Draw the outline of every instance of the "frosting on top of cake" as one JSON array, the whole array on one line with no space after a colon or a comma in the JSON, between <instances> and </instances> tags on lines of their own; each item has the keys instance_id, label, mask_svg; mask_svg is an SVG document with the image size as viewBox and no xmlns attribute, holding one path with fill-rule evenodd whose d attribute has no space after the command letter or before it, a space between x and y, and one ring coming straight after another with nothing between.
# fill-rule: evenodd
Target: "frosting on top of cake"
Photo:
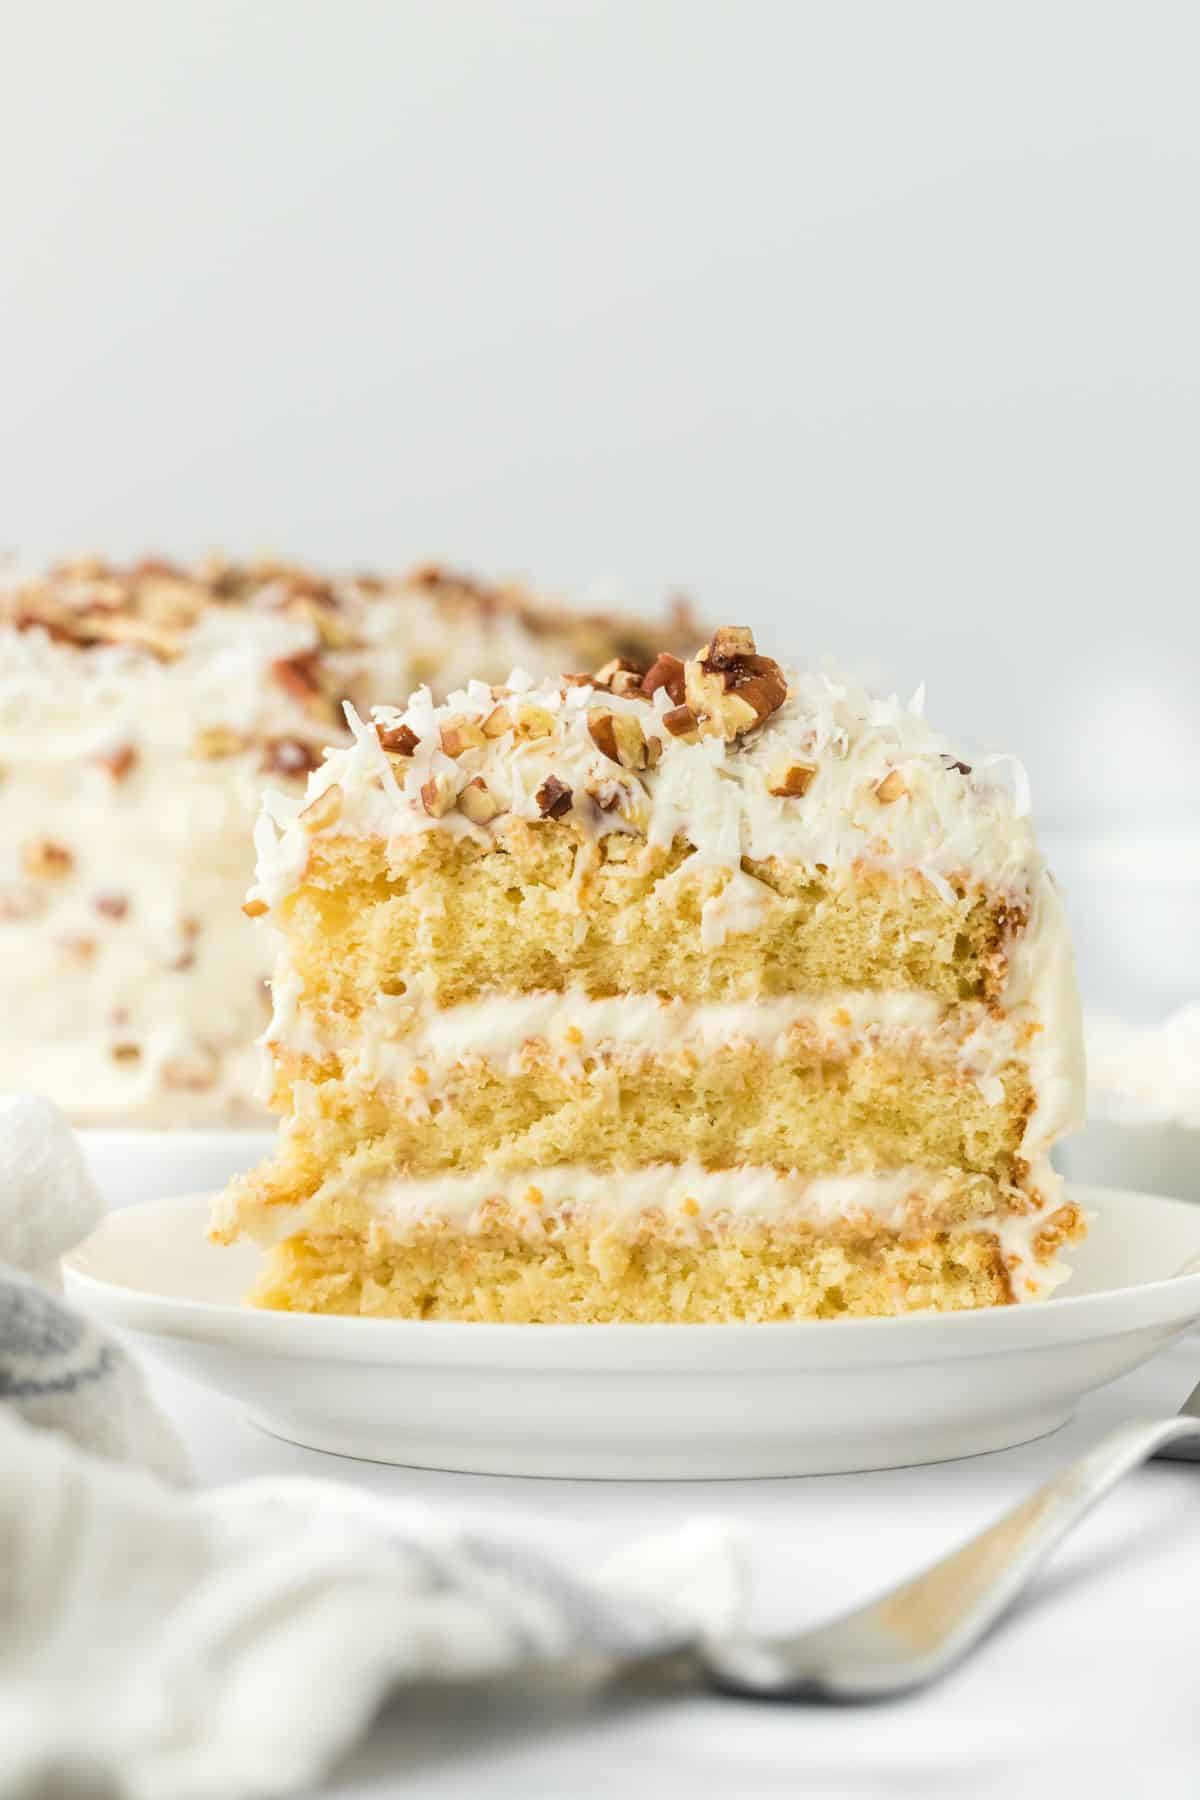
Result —
<instances>
[{"instance_id":1,"label":"frosting on top of cake","mask_svg":"<svg viewBox=\"0 0 1200 1800\"><path fill-rule=\"evenodd\" d=\"M95 557L78 557L38 573L6 572L0 579L0 627L47 638L70 652L101 656L118 648L167 665L187 656L194 637L207 631L232 642L264 615L291 625L295 643L268 672L328 732L341 730L343 698L356 698L355 676L367 655L378 675L370 691L406 692L419 681L433 679L443 692L486 668L495 671L524 656L544 670L561 667L564 657L597 658L620 652L643 656L664 632L677 643L692 630L687 600L677 597L664 624L655 625L614 612L581 612L515 583L488 583L433 563L400 575L361 574L330 576L286 561L265 558L238 563L214 555L190 568L155 556L123 566ZM378 669L380 652L393 652L391 662Z\"/></svg>"},{"instance_id":2,"label":"frosting on top of cake","mask_svg":"<svg viewBox=\"0 0 1200 1800\"><path fill-rule=\"evenodd\" d=\"M371 725L350 714L354 746L330 753L311 779L304 807L271 798L260 845L258 900L270 904L297 881L313 836L352 833L395 839L435 829L486 840L510 819L567 821L588 838L622 831L663 846L683 837L703 863L728 867L735 877L709 906L704 931L714 942L764 899L765 889L741 869L742 860L780 859L809 866L918 869L943 894L955 878L985 885L1026 906L1041 876L1024 772L1012 756L990 755L969 763L925 720L919 694L909 706L827 672L779 671L779 703L747 723L705 718L661 684L648 694L637 676L536 681L517 670L503 689L472 681L439 706L422 687L403 710L376 708ZM702 654L686 672L706 667Z\"/></svg>"}]
</instances>

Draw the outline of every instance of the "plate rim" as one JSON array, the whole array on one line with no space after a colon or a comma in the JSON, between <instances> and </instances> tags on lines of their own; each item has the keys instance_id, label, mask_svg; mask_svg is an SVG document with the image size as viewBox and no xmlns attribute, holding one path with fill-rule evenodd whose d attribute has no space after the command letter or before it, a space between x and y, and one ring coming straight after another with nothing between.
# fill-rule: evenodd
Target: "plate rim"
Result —
<instances>
[{"instance_id":1,"label":"plate rim","mask_svg":"<svg viewBox=\"0 0 1200 1800\"><path fill-rule=\"evenodd\" d=\"M898 1317L764 1322L553 1324L384 1319L268 1311L222 1300L180 1298L123 1285L79 1267L95 1233L62 1259L68 1296L88 1303L110 1323L151 1337L207 1341L296 1360L490 1367L519 1370L654 1368L779 1368L868 1365L885 1358L891 1367L1041 1349L1066 1342L1083 1343L1157 1327L1182 1329L1200 1319L1200 1268L1089 1294L1067 1294L1025 1306L987 1308L957 1313L915 1313ZM1195 1224L1200 1258L1200 1209L1192 1201L1085 1184L1068 1184L1069 1192L1091 1212L1112 1201L1187 1212ZM212 1196L196 1193L136 1202L108 1213L96 1233L118 1218L197 1206Z\"/></svg>"}]
</instances>

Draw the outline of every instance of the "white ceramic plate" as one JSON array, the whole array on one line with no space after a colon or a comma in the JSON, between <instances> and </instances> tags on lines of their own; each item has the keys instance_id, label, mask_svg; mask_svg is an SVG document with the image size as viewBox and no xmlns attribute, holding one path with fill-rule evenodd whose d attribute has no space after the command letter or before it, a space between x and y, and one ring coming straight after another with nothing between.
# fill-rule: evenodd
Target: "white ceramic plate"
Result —
<instances>
[{"instance_id":1,"label":"white ceramic plate","mask_svg":"<svg viewBox=\"0 0 1200 1800\"><path fill-rule=\"evenodd\" d=\"M1080 1188L1074 1194L1094 1216L1091 1237L1075 1253L1072 1284L1050 1302L969 1314L768 1325L532 1326L370 1320L262 1312L238 1304L254 1277L259 1253L250 1247L217 1248L205 1241L207 1197L141 1203L111 1215L66 1264L70 1295L109 1322L139 1334L148 1349L180 1371L238 1400L265 1430L307 1446L369 1459L477 1472L616 1478L792 1475L900 1466L1003 1448L1054 1430L1068 1419L1082 1394L1134 1368L1200 1318L1200 1207L1126 1192Z\"/></svg>"}]
</instances>

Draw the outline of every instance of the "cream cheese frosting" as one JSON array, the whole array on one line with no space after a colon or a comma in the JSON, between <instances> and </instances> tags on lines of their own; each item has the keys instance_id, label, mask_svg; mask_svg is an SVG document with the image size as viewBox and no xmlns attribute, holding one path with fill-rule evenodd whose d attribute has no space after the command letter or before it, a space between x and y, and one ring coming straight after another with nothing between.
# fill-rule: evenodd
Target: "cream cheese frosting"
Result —
<instances>
[{"instance_id":1,"label":"cream cheese frosting","mask_svg":"<svg viewBox=\"0 0 1200 1800\"><path fill-rule=\"evenodd\" d=\"M919 1232L951 1195L955 1181L943 1172L908 1167L878 1174L808 1177L754 1166L716 1172L691 1161L608 1173L565 1164L499 1176L488 1172L420 1178L386 1178L361 1189L351 1177L335 1175L298 1206L239 1205L236 1224L267 1246L303 1230L343 1197L365 1206L382 1234L402 1236L415 1225L451 1223L472 1234L489 1228L489 1202L506 1204L524 1234L536 1240L551 1239L562 1217L587 1221L590 1231L629 1234L647 1213L668 1223L672 1233L686 1242L716 1218L741 1226L782 1221L819 1227L859 1222L868 1228ZM1070 1274L1060 1265L1046 1266L1036 1259L1036 1241L1062 1200L1062 1179L1045 1163L1034 1170L1038 1203L1024 1212L982 1212L967 1222L968 1229L997 1237L1019 1299L1043 1298ZM220 1230L234 1221L224 1200L214 1208L213 1223Z\"/></svg>"},{"instance_id":2,"label":"cream cheese frosting","mask_svg":"<svg viewBox=\"0 0 1200 1800\"><path fill-rule=\"evenodd\" d=\"M294 975L276 981L276 1005L264 1040L311 1056L334 1050L344 1061L352 1056L363 1075L400 1073L416 1063L445 1068L468 1055L503 1062L530 1043L555 1050L569 1063L603 1050L658 1056L679 1046L708 1053L732 1042L783 1051L798 1030L839 1050L868 1033L898 1035L933 1031L948 1022L957 1041L986 1035L990 1026L1012 1039L1007 1021L993 1021L981 1004L950 1021L936 997L916 992L885 993L856 990L834 995L794 995L734 1002L700 1003L643 992L593 998L582 988L493 996L440 1009L422 994L418 975L403 996L382 995L353 1021L319 1023L298 1009L303 990Z\"/></svg>"},{"instance_id":3,"label":"cream cheese frosting","mask_svg":"<svg viewBox=\"0 0 1200 1800\"><path fill-rule=\"evenodd\" d=\"M741 859L918 871L942 892L952 876L983 884L1023 904L1043 871L1028 814L1027 783L1013 758L985 758L969 766L914 708L828 674L788 673L788 699L760 728L731 744L714 735L689 743L662 724L672 702L663 688L647 700L580 685L538 683L518 669L509 679L510 711L546 715L546 734L522 738L519 727L451 758L441 747L443 727L461 716L484 718L498 706L491 687L474 681L439 705L421 688L403 711L376 708L373 720L386 731L405 726L419 741L402 765L383 751L375 727L349 713L354 745L332 753L310 779L307 803L337 786L341 812L324 830L398 838L434 829L486 839L498 825L476 825L459 809L431 817L421 790L438 779L457 796L475 777L484 780L498 807L497 821L544 817L539 796L551 775L572 792L571 822L590 836L627 830L658 846L685 837L702 861L741 872ZM273 830L261 836L256 896L270 904L293 887L313 835L298 820L300 805L272 796L267 804ZM597 708L635 718L661 746L656 766L638 771L617 766L596 746L587 715ZM769 792L775 769L797 759L816 767L811 784L800 799ZM892 804L880 804L879 786L894 769L902 778L905 792ZM739 883L743 905L768 904L762 885L747 876Z\"/></svg>"},{"instance_id":4,"label":"cream cheese frosting","mask_svg":"<svg viewBox=\"0 0 1200 1800\"><path fill-rule=\"evenodd\" d=\"M403 1087L418 1070L422 1086L409 1090L408 1103L422 1111L453 1071L478 1058L519 1076L527 1050L553 1059L565 1074L584 1078L586 1058L604 1054L628 1061L681 1054L713 1055L724 1047L750 1045L780 1056L801 1052L844 1056L857 1048L886 1048L952 1064L994 1105L1004 1100L1003 1072L1013 1064L1028 1065L1037 1100L1021 1150L1030 1160L1078 1121L1079 1070L1072 1063L1073 1046L1059 1037L1053 1015L1024 1043L1023 1023L1038 1003L1000 1014L979 1001L949 1006L924 992L860 990L731 1002L701 1003L636 993L592 999L582 988L500 996L441 1008L431 1002L416 975L403 996L381 995L351 1021L319 1020L303 1007L303 987L293 972L274 979L274 1011L262 1041L274 1048L310 1058L337 1057L343 1080Z\"/></svg>"}]
</instances>

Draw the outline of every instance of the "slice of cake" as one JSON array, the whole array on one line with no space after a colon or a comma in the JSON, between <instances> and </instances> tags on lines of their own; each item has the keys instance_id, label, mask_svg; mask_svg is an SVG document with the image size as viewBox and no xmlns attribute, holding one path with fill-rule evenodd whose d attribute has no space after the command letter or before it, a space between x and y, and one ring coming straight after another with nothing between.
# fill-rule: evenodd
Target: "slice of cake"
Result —
<instances>
[{"instance_id":1,"label":"slice of cake","mask_svg":"<svg viewBox=\"0 0 1200 1800\"><path fill-rule=\"evenodd\" d=\"M721 630L694 661L612 662L595 676L469 684L440 707L422 690L403 711L381 710L311 776L303 803L272 799L260 824L258 881L246 905L279 934L269 1042L273 1107L284 1116L275 1156L217 1202L214 1235L250 1234L272 1247L255 1300L266 1307L420 1318L549 1322L762 1320L970 1308L1045 1296L1065 1274L1057 1253L1084 1225L1047 1159L1054 1138L1077 1121L1082 1090L1078 1004L1063 908L1035 847L1020 772L1010 792L999 756L968 764L910 708L824 674L787 674L736 628Z\"/></svg>"},{"instance_id":2,"label":"slice of cake","mask_svg":"<svg viewBox=\"0 0 1200 1800\"><path fill-rule=\"evenodd\" d=\"M188 571L156 560L121 569L88 559L0 589L0 1087L28 1087L54 1098L81 1124L223 1124L263 1120L252 1099L258 1058L252 1046L266 1021L267 947L239 911L252 871L251 834L265 784L301 791L323 745L346 733L340 702L349 697L360 708L429 680L443 694L476 672L500 678L517 659L545 673L583 660L644 652L660 631L615 617L580 616L512 588L490 588L431 567L401 579L329 579L278 563L210 564Z\"/></svg>"}]
</instances>

